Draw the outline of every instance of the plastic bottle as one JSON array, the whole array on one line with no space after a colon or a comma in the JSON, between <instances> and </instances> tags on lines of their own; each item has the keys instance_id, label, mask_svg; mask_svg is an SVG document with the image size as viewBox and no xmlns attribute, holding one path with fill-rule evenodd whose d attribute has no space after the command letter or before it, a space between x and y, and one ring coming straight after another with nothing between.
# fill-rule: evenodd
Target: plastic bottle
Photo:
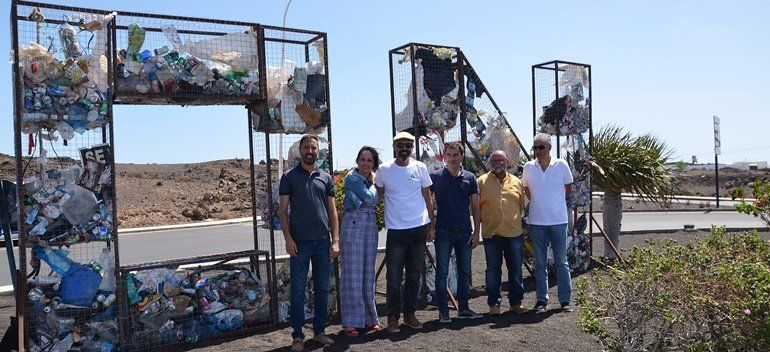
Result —
<instances>
[{"instance_id":1,"label":"plastic bottle","mask_svg":"<svg viewBox=\"0 0 770 352\"><path fill-rule=\"evenodd\" d=\"M46 262L54 271L63 276L67 273L74 262L68 258L69 251L62 249L53 249L48 246L44 248L38 247L33 248L33 252L42 260Z\"/></svg>"},{"instance_id":2,"label":"plastic bottle","mask_svg":"<svg viewBox=\"0 0 770 352\"><path fill-rule=\"evenodd\" d=\"M50 348L49 352L68 352L72 346L74 342L74 336L70 333L63 339Z\"/></svg>"},{"instance_id":3,"label":"plastic bottle","mask_svg":"<svg viewBox=\"0 0 770 352\"><path fill-rule=\"evenodd\" d=\"M137 289L134 283L133 275L129 273L126 278L126 286L129 303L131 305L137 304L142 299L138 293Z\"/></svg>"},{"instance_id":4,"label":"plastic bottle","mask_svg":"<svg viewBox=\"0 0 770 352\"><path fill-rule=\"evenodd\" d=\"M115 292L116 288L116 285L114 273L114 265L115 261L114 257L114 253L111 248L107 247L103 249L101 254L97 262L103 267L102 271L103 277L99 287L101 291Z\"/></svg>"}]
</instances>

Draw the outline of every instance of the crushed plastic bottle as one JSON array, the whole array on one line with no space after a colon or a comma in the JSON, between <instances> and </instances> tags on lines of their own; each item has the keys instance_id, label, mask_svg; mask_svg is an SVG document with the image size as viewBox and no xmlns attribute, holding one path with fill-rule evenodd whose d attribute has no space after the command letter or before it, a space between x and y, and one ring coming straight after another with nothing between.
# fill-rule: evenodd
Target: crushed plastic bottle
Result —
<instances>
[{"instance_id":1,"label":"crushed plastic bottle","mask_svg":"<svg viewBox=\"0 0 770 352\"><path fill-rule=\"evenodd\" d=\"M49 352L68 352L74 343L74 338L73 334L70 333L63 339L50 348Z\"/></svg>"},{"instance_id":2,"label":"crushed plastic bottle","mask_svg":"<svg viewBox=\"0 0 770 352\"><path fill-rule=\"evenodd\" d=\"M102 252L97 262L103 267L102 273L103 277L99 287L101 291L115 292L116 286L114 271L114 264L115 262L114 253L111 248L105 247Z\"/></svg>"}]
</instances>

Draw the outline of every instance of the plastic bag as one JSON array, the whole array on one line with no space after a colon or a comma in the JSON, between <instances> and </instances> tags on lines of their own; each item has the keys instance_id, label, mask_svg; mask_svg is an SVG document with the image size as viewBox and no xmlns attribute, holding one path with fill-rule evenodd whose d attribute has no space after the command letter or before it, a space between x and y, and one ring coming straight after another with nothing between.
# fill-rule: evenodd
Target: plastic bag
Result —
<instances>
[{"instance_id":1,"label":"plastic bag","mask_svg":"<svg viewBox=\"0 0 770 352\"><path fill-rule=\"evenodd\" d=\"M138 54L142 47L144 43L145 39L146 31L137 24L132 24L128 26L128 45L126 51L128 55L133 55Z\"/></svg>"},{"instance_id":2,"label":"plastic bag","mask_svg":"<svg viewBox=\"0 0 770 352\"><path fill-rule=\"evenodd\" d=\"M90 306L96 295L102 279L101 275L93 270L88 266L76 262L63 277L59 290L59 296L64 303L82 306Z\"/></svg>"},{"instance_id":3,"label":"plastic bag","mask_svg":"<svg viewBox=\"0 0 770 352\"><path fill-rule=\"evenodd\" d=\"M232 70L245 72L259 67L258 54L258 43L256 34L251 28L245 33L231 33L206 40L194 41L189 40L176 50L186 52L193 56L203 59L225 64L231 66Z\"/></svg>"},{"instance_id":4,"label":"plastic bag","mask_svg":"<svg viewBox=\"0 0 770 352\"><path fill-rule=\"evenodd\" d=\"M406 93L407 101L406 107L396 115L396 131L402 131L412 127L417 123L421 123L422 118L414 116L414 108L417 103L417 109L421 117L424 117L429 107L431 101L425 90L424 83L424 71L422 65L418 62L415 67L415 72L417 87L417 102L414 101L413 94L414 87L410 84L409 88Z\"/></svg>"},{"instance_id":5,"label":"plastic bag","mask_svg":"<svg viewBox=\"0 0 770 352\"><path fill-rule=\"evenodd\" d=\"M62 208L62 213L71 224L76 225L82 225L88 223L93 215L98 211L98 202L93 192L92 192L85 188L75 185L69 185L63 190L71 196L69 200Z\"/></svg>"},{"instance_id":6,"label":"plastic bag","mask_svg":"<svg viewBox=\"0 0 770 352\"><path fill-rule=\"evenodd\" d=\"M54 57L42 46L34 42L27 46L21 46L20 51L20 60L23 65L24 76L36 85L41 83L48 79L51 73L55 73L58 69L53 64Z\"/></svg>"}]
</instances>

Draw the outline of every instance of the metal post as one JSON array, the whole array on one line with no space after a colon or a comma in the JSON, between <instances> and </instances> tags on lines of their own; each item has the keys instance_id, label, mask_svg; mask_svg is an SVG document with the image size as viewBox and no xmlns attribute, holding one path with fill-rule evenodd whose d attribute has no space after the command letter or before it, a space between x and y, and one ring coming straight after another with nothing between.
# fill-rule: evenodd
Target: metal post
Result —
<instances>
[{"instance_id":1,"label":"metal post","mask_svg":"<svg viewBox=\"0 0 770 352\"><path fill-rule=\"evenodd\" d=\"M720 197L719 193L720 189L719 184L719 175L718 168L719 170L718 161L718 154L715 154L715 177L716 197L716 206L718 209L720 202Z\"/></svg>"},{"instance_id":2,"label":"metal post","mask_svg":"<svg viewBox=\"0 0 770 352\"><path fill-rule=\"evenodd\" d=\"M14 141L16 172L17 196L18 201L23 202L24 196L22 158L21 114L22 106L20 102L22 98L22 82L19 59L18 14L18 2L14 0L11 4L10 18L13 56L13 87L14 97L13 101L14 111ZM26 277L21 276L24 278L18 282L17 293L16 310L18 325L18 346L20 351L25 350L28 345L25 333L26 330L25 309L27 302L26 290L27 292ZM19 273L25 276L27 272L26 239L26 235L24 219L27 218L23 207L19 206L19 215L18 232L19 238L18 242L19 256Z\"/></svg>"},{"instance_id":3,"label":"metal post","mask_svg":"<svg viewBox=\"0 0 770 352\"><path fill-rule=\"evenodd\" d=\"M536 133L537 129L537 120L536 91L535 84L536 80L535 78L536 74L536 66L532 66L531 70L532 92L532 101L533 113L532 118L533 132L533 137ZM523 145L521 149L524 149Z\"/></svg>"},{"instance_id":4,"label":"metal post","mask_svg":"<svg viewBox=\"0 0 770 352\"><path fill-rule=\"evenodd\" d=\"M391 108L391 112L392 136L396 136L396 122L395 99L395 90L393 76L394 76L393 65L393 56L395 53L394 49L389 52L389 71L390 75L389 76L390 88ZM395 158L395 151L393 151L394 155Z\"/></svg>"},{"instance_id":5,"label":"metal post","mask_svg":"<svg viewBox=\"0 0 770 352\"><path fill-rule=\"evenodd\" d=\"M558 85L559 79L559 61L554 61L554 83L555 95L555 99L559 99L559 83ZM560 159L560 124L556 131L556 157Z\"/></svg>"},{"instance_id":6,"label":"metal post","mask_svg":"<svg viewBox=\"0 0 770 352\"><path fill-rule=\"evenodd\" d=\"M416 45L412 44L409 46L410 54L411 82L411 93L413 100L413 132L415 139L414 147L415 159L420 160L420 132L419 134L421 119L418 118L419 114L417 95L416 90L417 90L416 71ZM395 148L394 153L395 155Z\"/></svg>"},{"instance_id":7,"label":"metal post","mask_svg":"<svg viewBox=\"0 0 770 352\"><path fill-rule=\"evenodd\" d=\"M593 125L592 106L593 104L591 74L592 76L592 69L590 65L587 66L588 72L588 82L589 80L588 96L590 100L588 105L589 113L589 146L588 144L589 155L593 156ZM589 168L589 191L590 199L589 206L589 216L593 218L593 168ZM590 253L593 254L593 222L589 222L589 233L588 231Z\"/></svg>"}]
</instances>

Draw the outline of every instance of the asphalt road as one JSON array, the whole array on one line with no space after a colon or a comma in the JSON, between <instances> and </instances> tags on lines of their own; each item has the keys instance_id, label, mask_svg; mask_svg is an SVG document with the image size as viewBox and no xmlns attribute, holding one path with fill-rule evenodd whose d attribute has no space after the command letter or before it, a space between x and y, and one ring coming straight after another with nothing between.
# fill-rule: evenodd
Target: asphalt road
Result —
<instances>
[{"instance_id":1,"label":"asphalt road","mask_svg":"<svg viewBox=\"0 0 770 352\"><path fill-rule=\"evenodd\" d=\"M252 223L238 224L124 234L120 236L120 257L122 265L162 260L240 251L254 248ZM698 228L709 228L712 224L732 228L761 228L765 224L757 218L734 212L669 212L636 212L623 214L623 231L658 230L682 229L685 224L691 224ZM5 248L0 251L0 287L11 284ZM259 229L259 249L269 249L269 232L265 229ZM282 236L279 230L276 234L276 255L285 255ZM385 247L385 231L380 234L379 242L381 247ZM96 253L91 257L98 257L98 248L91 247L85 251ZM595 214L597 221L601 224L601 214ZM18 250L14 249L15 255L18 263Z\"/></svg>"}]
</instances>

